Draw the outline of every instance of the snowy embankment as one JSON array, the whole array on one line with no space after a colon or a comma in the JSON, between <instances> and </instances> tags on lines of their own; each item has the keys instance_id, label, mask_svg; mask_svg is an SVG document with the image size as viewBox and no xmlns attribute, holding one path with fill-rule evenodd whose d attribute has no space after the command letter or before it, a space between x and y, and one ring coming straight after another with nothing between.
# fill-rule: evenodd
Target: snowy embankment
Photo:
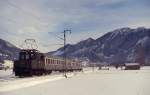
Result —
<instances>
[{"instance_id":1,"label":"snowy embankment","mask_svg":"<svg viewBox=\"0 0 150 95\"><path fill-rule=\"evenodd\" d=\"M3 92L15 90L27 87L29 87L44 83L58 80L63 79L63 77L59 75L54 75L56 76L46 76L42 77L44 76L41 77L27 78L19 80L6 82L2 83L1 84L0 88L0 92Z\"/></svg>"},{"instance_id":2,"label":"snowy embankment","mask_svg":"<svg viewBox=\"0 0 150 95\"><path fill-rule=\"evenodd\" d=\"M12 69L9 69L5 70L0 70L0 83L5 81L14 80L15 76L12 71Z\"/></svg>"},{"instance_id":3,"label":"snowy embankment","mask_svg":"<svg viewBox=\"0 0 150 95\"><path fill-rule=\"evenodd\" d=\"M108 70L104 69L105 70L99 70L98 72L97 68L88 68L84 69L84 72L76 73L72 73L68 74L69 78L66 79L62 74L53 75L47 76L36 77L28 78L24 78L19 80L4 82L0 86L0 94L7 95L28 95L32 94L39 95L85 95L150 95L150 89L149 91L150 85L150 68L148 67L144 67L140 69L142 70L123 70L112 68Z\"/></svg>"},{"instance_id":4,"label":"snowy embankment","mask_svg":"<svg viewBox=\"0 0 150 95\"><path fill-rule=\"evenodd\" d=\"M12 74L12 70L6 70L8 71L1 70L0 73L0 92L3 92L15 90L27 87L33 86L44 83L48 82L55 81L62 79L63 79L67 78L64 75L64 73L59 73L55 72L50 75L42 76L36 76L23 78L19 78L15 77L13 73ZM78 75L79 73L83 73L83 72L74 72L70 73L66 73L67 77L68 78ZM84 69L84 73L90 73L91 72L91 68L86 68Z\"/></svg>"}]
</instances>

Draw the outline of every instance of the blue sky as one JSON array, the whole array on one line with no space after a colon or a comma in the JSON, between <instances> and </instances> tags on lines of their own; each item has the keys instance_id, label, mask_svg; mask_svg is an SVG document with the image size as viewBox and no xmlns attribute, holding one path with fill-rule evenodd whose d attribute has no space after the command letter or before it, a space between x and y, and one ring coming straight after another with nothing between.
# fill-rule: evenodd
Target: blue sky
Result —
<instances>
[{"instance_id":1,"label":"blue sky","mask_svg":"<svg viewBox=\"0 0 150 95\"><path fill-rule=\"evenodd\" d=\"M138 27L150 27L150 0L0 0L0 38L8 41L14 44L19 47L23 42L26 38L32 38L36 40L39 47L38 49L43 52L52 51L62 46L52 44L59 44L64 42L54 35L60 36L64 36L60 32L67 28L72 30L72 34L68 34L67 38L67 42L73 44L85 39L91 37L95 39L99 37L108 32L118 28L127 27L135 28ZM57 32L55 33L50 33L48 32Z\"/></svg>"}]
</instances>

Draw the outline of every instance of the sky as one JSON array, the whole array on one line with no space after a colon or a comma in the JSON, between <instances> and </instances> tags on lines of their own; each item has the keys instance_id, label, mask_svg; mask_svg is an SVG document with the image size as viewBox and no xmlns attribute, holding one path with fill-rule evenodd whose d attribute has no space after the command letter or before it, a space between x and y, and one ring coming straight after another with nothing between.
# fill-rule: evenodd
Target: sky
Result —
<instances>
[{"instance_id":1,"label":"sky","mask_svg":"<svg viewBox=\"0 0 150 95\"><path fill-rule=\"evenodd\" d=\"M118 28L128 27L135 28L139 27L143 27L150 28L150 0L0 0L0 38L10 42L18 47L22 48L22 44L23 44L25 39L35 39L38 46L38 50L45 52L53 51L57 49L62 46L63 42L59 37L64 37L62 32L66 29L71 29L71 34L67 32L67 44L74 44L82 40L84 40L90 37L94 39L100 37L106 33Z\"/></svg>"}]
</instances>

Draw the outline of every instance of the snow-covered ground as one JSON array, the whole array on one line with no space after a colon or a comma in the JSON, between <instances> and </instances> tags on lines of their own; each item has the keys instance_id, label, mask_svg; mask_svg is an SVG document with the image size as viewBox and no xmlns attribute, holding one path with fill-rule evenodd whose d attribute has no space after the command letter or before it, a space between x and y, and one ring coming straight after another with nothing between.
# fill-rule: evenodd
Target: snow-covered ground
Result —
<instances>
[{"instance_id":1,"label":"snow-covered ground","mask_svg":"<svg viewBox=\"0 0 150 95\"><path fill-rule=\"evenodd\" d=\"M84 72L76 73L70 73L68 74L69 78L64 78L61 74L57 74L46 76L27 78L25 78L7 81L0 81L0 95L150 95L150 89L149 91L150 85L150 67L144 67L140 70L119 70L121 69L116 70L115 68L110 68L109 70L103 69L105 70L99 70L98 72L97 68L88 68L84 69Z\"/></svg>"},{"instance_id":2,"label":"snow-covered ground","mask_svg":"<svg viewBox=\"0 0 150 95\"><path fill-rule=\"evenodd\" d=\"M0 83L4 81L7 81L12 80L16 77L15 76L12 71L12 69L9 69L5 70L0 70Z\"/></svg>"}]
</instances>

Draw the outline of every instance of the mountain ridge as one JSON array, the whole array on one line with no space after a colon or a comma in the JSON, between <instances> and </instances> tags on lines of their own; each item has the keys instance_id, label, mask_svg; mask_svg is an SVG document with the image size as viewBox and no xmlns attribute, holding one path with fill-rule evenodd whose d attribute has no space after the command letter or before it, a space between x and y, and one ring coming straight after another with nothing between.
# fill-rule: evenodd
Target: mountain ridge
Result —
<instances>
[{"instance_id":1,"label":"mountain ridge","mask_svg":"<svg viewBox=\"0 0 150 95\"><path fill-rule=\"evenodd\" d=\"M72 45L70 45L70 44L66 46L66 53L68 58L72 58L87 59L91 61L92 62L104 62L113 63L132 62L136 62L136 57L138 54L138 48L141 47L145 53L146 57L145 58L147 62L150 60L149 55L150 57L150 43L150 28L139 27L134 29L127 27L126 28L122 28L111 31L96 39L89 38L89 39L81 41L79 43ZM52 53L51 54L57 56L63 56L63 47L62 47ZM62 53L60 54L58 53L58 51ZM54 53L56 53L57 51L57 54ZM51 53L47 53L49 54Z\"/></svg>"},{"instance_id":2,"label":"mountain ridge","mask_svg":"<svg viewBox=\"0 0 150 95\"><path fill-rule=\"evenodd\" d=\"M89 61L90 62L94 62L98 63L102 62L107 63L120 63L131 62L135 62L141 58L140 56L139 58L140 52L142 56L144 54L145 63L150 65L150 28L139 27L134 29L127 27L123 27L125 28L114 29L116 30L111 31L96 39L90 38L81 41L76 44L68 44L65 46L66 50L67 58L72 58ZM13 60L18 58L18 54L20 49L15 46L7 41L0 39L0 59L1 63L3 60ZM63 57L64 53L64 47L62 47L54 51L46 53L46 55Z\"/></svg>"},{"instance_id":3,"label":"mountain ridge","mask_svg":"<svg viewBox=\"0 0 150 95\"><path fill-rule=\"evenodd\" d=\"M3 62L5 60L14 60L18 58L18 54L20 50L19 48L18 48L14 45L9 42L2 39L0 39L0 62Z\"/></svg>"}]
</instances>

